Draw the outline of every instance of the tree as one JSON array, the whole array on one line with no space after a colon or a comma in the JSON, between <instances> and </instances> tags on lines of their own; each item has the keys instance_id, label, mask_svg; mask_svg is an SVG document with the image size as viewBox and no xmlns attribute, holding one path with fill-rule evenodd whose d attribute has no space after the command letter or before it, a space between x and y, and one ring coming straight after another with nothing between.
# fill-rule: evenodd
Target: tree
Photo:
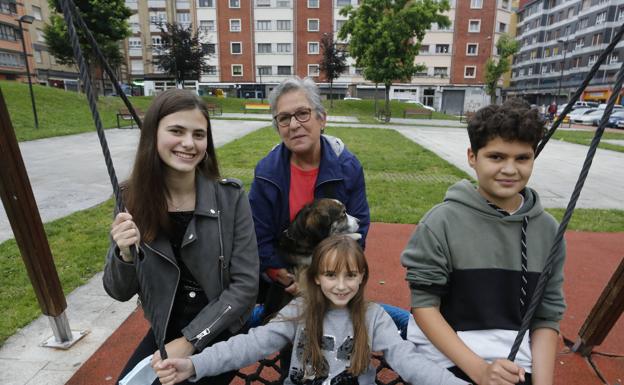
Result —
<instances>
[{"instance_id":1,"label":"tree","mask_svg":"<svg viewBox=\"0 0 624 385\"><path fill-rule=\"evenodd\" d=\"M162 45L154 47L154 57L153 61L160 69L174 78L178 87L182 87L184 80L191 79L198 79L202 71L206 71L208 66L205 62L205 54L203 51L198 32L193 32L191 24L187 27L174 22L175 23L165 23L160 25L161 33L161 39Z\"/></svg>"},{"instance_id":2,"label":"tree","mask_svg":"<svg viewBox=\"0 0 624 385\"><path fill-rule=\"evenodd\" d=\"M420 44L431 24L436 23L440 26L450 26L450 20L441 13L450 9L447 0L396 0L392 1L384 0L362 0L358 8L347 6L340 11L341 15L349 17L338 34L341 39L350 38L349 45L349 54L356 59L356 66L363 69L363 74L365 78L375 83L381 83L385 85L385 120L389 122L390 114L389 92L393 81L410 81L413 75L422 70L423 66L415 63L415 58L419 51Z\"/></svg>"},{"instance_id":3,"label":"tree","mask_svg":"<svg viewBox=\"0 0 624 385\"><path fill-rule=\"evenodd\" d=\"M347 69L345 53L341 48L338 48L334 41L333 34L329 33L325 33L321 40L321 46L322 56L320 64L320 69L325 75L330 84L330 107L333 107L333 81L336 79Z\"/></svg>"},{"instance_id":4,"label":"tree","mask_svg":"<svg viewBox=\"0 0 624 385\"><path fill-rule=\"evenodd\" d=\"M496 103L496 91L498 82L502 75L510 69L510 64L509 57L517 53L519 49L519 42L506 34L502 34L495 45L500 56L497 61L490 57L486 62L485 71L485 79L486 91L490 96L491 105Z\"/></svg>"},{"instance_id":5,"label":"tree","mask_svg":"<svg viewBox=\"0 0 624 385\"><path fill-rule=\"evenodd\" d=\"M119 42L130 35L127 19L132 13L125 5L125 0L73 0L87 26L92 33L100 49L111 67L116 68L123 62L123 56L119 48ZM50 16L50 24L44 25L44 38L51 54L62 64L76 64L68 34L66 23L62 15L62 9L56 0L49 0L50 8L57 11ZM93 75L96 62L94 49L88 41L85 33L82 29L77 28L80 43L83 55ZM94 81L94 76L90 78Z\"/></svg>"}]
</instances>

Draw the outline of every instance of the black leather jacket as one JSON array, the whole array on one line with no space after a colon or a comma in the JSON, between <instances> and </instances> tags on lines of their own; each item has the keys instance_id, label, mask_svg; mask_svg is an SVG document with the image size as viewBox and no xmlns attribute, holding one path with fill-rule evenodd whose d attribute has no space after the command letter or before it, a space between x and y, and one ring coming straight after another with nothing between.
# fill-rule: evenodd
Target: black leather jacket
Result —
<instances>
[{"instance_id":1,"label":"black leather jacket","mask_svg":"<svg viewBox=\"0 0 624 385\"><path fill-rule=\"evenodd\" d=\"M208 345L212 339L227 329L234 334L244 325L254 306L257 294L259 267L256 238L248 199L240 182L230 179L211 181L198 172L196 181L197 195L194 215L188 226L181 247L181 257L205 292L210 303L181 331L199 352ZM121 301L128 301L138 292L145 315L151 325L158 343L163 343L180 276L180 272L168 238L160 233L153 242L141 244L139 256L133 263L126 263L119 257L119 250L112 241L109 249L103 278L104 288L111 297Z\"/></svg>"}]
</instances>

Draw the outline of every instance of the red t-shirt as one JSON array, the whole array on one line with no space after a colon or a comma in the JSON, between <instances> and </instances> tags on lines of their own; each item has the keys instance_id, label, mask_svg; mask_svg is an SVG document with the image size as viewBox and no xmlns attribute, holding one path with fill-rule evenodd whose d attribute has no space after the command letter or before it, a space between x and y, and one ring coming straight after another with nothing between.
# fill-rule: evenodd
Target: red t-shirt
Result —
<instances>
[{"instance_id":1,"label":"red t-shirt","mask_svg":"<svg viewBox=\"0 0 624 385\"><path fill-rule=\"evenodd\" d=\"M315 184L318 176L319 168L308 170L302 170L291 163L290 168L290 178L289 201L289 216L291 223L296 215L304 205L313 201L314 199L314 194Z\"/></svg>"}]
</instances>

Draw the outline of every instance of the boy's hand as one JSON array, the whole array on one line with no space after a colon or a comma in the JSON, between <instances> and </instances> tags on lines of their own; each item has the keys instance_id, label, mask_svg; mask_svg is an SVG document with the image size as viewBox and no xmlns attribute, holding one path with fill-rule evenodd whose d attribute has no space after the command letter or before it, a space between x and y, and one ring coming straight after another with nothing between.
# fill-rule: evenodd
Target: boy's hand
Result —
<instances>
[{"instance_id":1,"label":"boy's hand","mask_svg":"<svg viewBox=\"0 0 624 385\"><path fill-rule=\"evenodd\" d=\"M194 353L194 346L184 337L180 337L173 340L166 344L165 347L167 353L169 357L174 358L182 358L190 356ZM151 365L154 369L163 361L160 355L160 351L157 350L152 354Z\"/></svg>"},{"instance_id":2,"label":"boy's hand","mask_svg":"<svg viewBox=\"0 0 624 385\"><path fill-rule=\"evenodd\" d=\"M506 359L498 359L491 363L486 365L478 382L479 385L507 385L516 384L519 382L524 382L525 378L525 369Z\"/></svg>"},{"instance_id":3,"label":"boy's hand","mask_svg":"<svg viewBox=\"0 0 624 385\"><path fill-rule=\"evenodd\" d=\"M195 375L195 369L190 358L170 358L162 361L157 364L154 369L162 385L172 385L180 382L194 375Z\"/></svg>"}]
</instances>

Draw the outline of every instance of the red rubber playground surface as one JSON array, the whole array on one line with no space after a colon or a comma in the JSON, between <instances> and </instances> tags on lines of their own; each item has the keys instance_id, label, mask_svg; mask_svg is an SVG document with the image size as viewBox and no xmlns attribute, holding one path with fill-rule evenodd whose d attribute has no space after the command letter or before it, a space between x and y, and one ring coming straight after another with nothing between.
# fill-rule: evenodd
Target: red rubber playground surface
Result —
<instances>
[{"instance_id":1,"label":"red rubber playground surface","mask_svg":"<svg viewBox=\"0 0 624 385\"><path fill-rule=\"evenodd\" d=\"M610 277L624 256L624 233L602 233L566 232L568 254L565 269L565 292L568 308L561 324L562 337L575 342L579 330ZM371 272L367 290L368 299L405 308L409 308L409 292L404 279L404 271L398 258L415 226L408 225L373 223L368 236L366 252ZM561 340L555 368L555 385L598 385L606 383L611 385L624 383L624 316L620 318L601 346L596 346L588 359L570 351ZM65 385L112 385L129 356L146 331L148 326L139 309L129 317L79 369Z\"/></svg>"}]
</instances>

